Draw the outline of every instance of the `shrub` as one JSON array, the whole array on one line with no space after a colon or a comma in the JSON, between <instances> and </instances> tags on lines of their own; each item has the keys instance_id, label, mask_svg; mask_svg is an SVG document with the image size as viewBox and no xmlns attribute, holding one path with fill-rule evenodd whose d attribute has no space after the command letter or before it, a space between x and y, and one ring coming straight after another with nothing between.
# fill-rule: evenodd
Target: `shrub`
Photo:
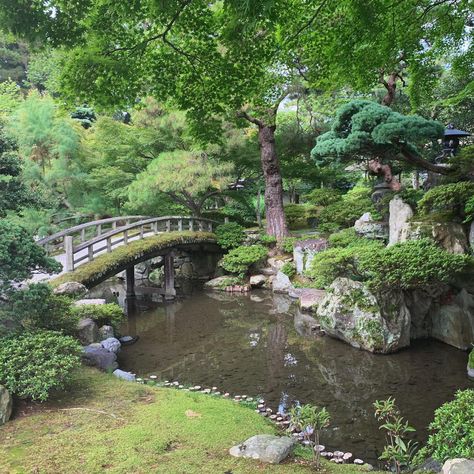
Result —
<instances>
[{"instance_id":1,"label":"shrub","mask_svg":"<svg viewBox=\"0 0 474 474\"><path fill-rule=\"evenodd\" d=\"M91 318L96 322L99 327L103 325L111 325L116 330L118 330L124 319L124 314L122 309L117 303L110 303L102 305L86 305L76 306L71 309L77 319Z\"/></svg>"},{"instance_id":2,"label":"shrub","mask_svg":"<svg viewBox=\"0 0 474 474\"><path fill-rule=\"evenodd\" d=\"M434 213L443 214L447 220L463 221L466 217L466 205L474 195L474 183L470 182L458 182L435 187L429 190L419 202L418 208L422 215L428 215Z\"/></svg>"},{"instance_id":3,"label":"shrub","mask_svg":"<svg viewBox=\"0 0 474 474\"><path fill-rule=\"evenodd\" d=\"M281 245L281 247L284 252L289 253L293 253L293 250L295 242L298 240L296 237L286 237L282 240Z\"/></svg>"},{"instance_id":4,"label":"shrub","mask_svg":"<svg viewBox=\"0 0 474 474\"><path fill-rule=\"evenodd\" d=\"M342 195L340 191L335 189L329 188L316 188L304 197L308 202L316 206L327 206L336 202L340 200Z\"/></svg>"},{"instance_id":5,"label":"shrub","mask_svg":"<svg viewBox=\"0 0 474 474\"><path fill-rule=\"evenodd\" d=\"M241 246L231 250L229 253L224 256L220 263L220 266L229 272L234 274L243 275L247 273L251 265L258 262L267 256L267 249L263 246L259 244L248 246Z\"/></svg>"},{"instance_id":6,"label":"shrub","mask_svg":"<svg viewBox=\"0 0 474 474\"><path fill-rule=\"evenodd\" d=\"M370 245L373 243L373 240L362 237L357 234L354 228L348 228L340 231L336 233L332 234L328 237L329 246L332 248L344 248L354 246L362 246L367 244Z\"/></svg>"},{"instance_id":7,"label":"shrub","mask_svg":"<svg viewBox=\"0 0 474 474\"><path fill-rule=\"evenodd\" d=\"M72 371L80 365L81 345L71 337L52 331L39 331L37 332L27 332L15 337L3 338L0 343L0 383L5 386L12 393L22 398L29 398L42 401L46 400L53 389L63 388Z\"/></svg>"},{"instance_id":8,"label":"shrub","mask_svg":"<svg viewBox=\"0 0 474 474\"><path fill-rule=\"evenodd\" d=\"M315 206L308 204L286 204L285 207L285 213L289 229L300 229L305 228L309 226L309 219L317 218L319 214L319 208Z\"/></svg>"},{"instance_id":9,"label":"shrub","mask_svg":"<svg viewBox=\"0 0 474 474\"><path fill-rule=\"evenodd\" d=\"M275 236L273 236L266 234L261 234L259 239L262 244L270 247L276 244L277 240Z\"/></svg>"},{"instance_id":10,"label":"shrub","mask_svg":"<svg viewBox=\"0 0 474 474\"><path fill-rule=\"evenodd\" d=\"M13 292L7 305L6 316L19 322L23 328L30 330L39 329L45 329L64 332L64 334L73 335L75 334L78 318L72 313L72 304L70 299L64 296L53 295L51 288L46 284L41 283L30 285L27 289Z\"/></svg>"},{"instance_id":11,"label":"shrub","mask_svg":"<svg viewBox=\"0 0 474 474\"><path fill-rule=\"evenodd\" d=\"M468 364L468 365L470 369L474 369L474 349L472 350L471 351L469 355Z\"/></svg>"},{"instance_id":12,"label":"shrub","mask_svg":"<svg viewBox=\"0 0 474 474\"><path fill-rule=\"evenodd\" d=\"M244 241L245 237L244 228L240 225L234 222L230 222L218 226L215 232L217 237L217 241L220 246L226 249L229 249L237 247Z\"/></svg>"},{"instance_id":13,"label":"shrub","mask_svg":"<svg viewBox=\"0 0 474 474\"><path fill-rule=\"evenodd\" d=\"M454 400L444 404L434 412L434 420L429 426L430 433L426 446L421 450L417 459L418 461L430 456L442 463L451 458L474 458L474 389L462 390L457 391Z\"/></svg>"},{"instance_id":14,"label":"shrub","mask_svg":"<svg viewBox=\"0 0 474 474\"><path fill-rule=\"evenodd\" d=\"M463 222L470 222L474 220L474 196L472 196L472 197L468 199L465 205L464 213L465 215L465 221Z\"/></svg>"},{"instance_id":15,"label":"shrub","mask_svg":"<svg viewBox=\"0 0 474 474\"><path fill-rule=\"evenodd\" d=\"M283 273L291 279L296 273L296 268L294 263L292 262L285 262L281 269L282 273Z\"/></svg>"}]
</instances>

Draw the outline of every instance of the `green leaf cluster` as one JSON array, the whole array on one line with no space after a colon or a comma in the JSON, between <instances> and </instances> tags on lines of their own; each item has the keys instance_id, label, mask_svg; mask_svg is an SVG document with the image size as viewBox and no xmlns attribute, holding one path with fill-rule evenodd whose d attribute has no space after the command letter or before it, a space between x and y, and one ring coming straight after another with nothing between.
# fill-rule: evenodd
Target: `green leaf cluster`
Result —
<instances>
[{"instance_id":1,"label":"green leaf cluster","mask_svg":"<svg viewBox=\"0 0 474 474\"><path fill-rule=\"evenodd\" d=\"M223 258L219 264L223 268L230 273L241 275L243 275L247 273L251 265L255 264L264 259L267 255L267 248L259 244L247 246L240 246L233 249L227 254Z\"/></svg>"},{"instance_id":2,"label":"green leaf cluster","mask_svg":"<svg viewBox=\"0 0 474 474\"><path fill-rule=\"evenodd\" d=\"M47 400L52 390L60 389L64 387L71 375L72 371L80 366L81 345L74 339L57 332L49 331L38 331L36 332L26 332L17 336L0 339L0 383L6 387L11 393L21 398L28 398L41 401Z\"/></svg>"},{"instance_id":3,"label":"green leaf cluster","mask_svg":"<svg viewBox=\"0 0 474 474\"><path fill-rule=\"evenodd\" d=\"M296 267L294 263L292 262L285 262L281 268L280 271L290 278L290 279L296 275Z\"/></svg>"},{"instance_id":4,"label":"green leaf cluster","mask_svg":"<svg viewBox=\"0 0 474 474\"><path fill-rule=\"evenodd\" d=\"M97 324L100 327L104 325L108 325L113 326L114 330L118 330L123 322L125 317L123 310L117 303L108 303L101 305L88 305L74 306L72 309L72 313L76 320L87 318L93 319Z\"/></svg>"},{"instance_id":5,"label":"green leaf cluster","mask_svg":"<svg viewBox=\"0 0 474 474\"><path fill-rule=\"evenodd\" d=\"M237 247L242 244L245 238L244 228L237 223L231 222L217 226L215 233L217 237L217 243L225 249L231 249Z\"/></svg>"},{"instance_id":6,"label":"green leaf cluster","mask_svg":"<svg viewBox=\"0 0 474 474\"><path fill-rule=\"evenodd\" d=\"M340 190L335 189L325 187L327 188L316 188L309 193L304 196L305 200L312 204L316 206L327 206L336 202L341 199L341 194Z\"/></svg>"},{"instance_id":7,"label":"green leaf cluster","mask_svg":"<svg viewBox=\"0 0 474 474\"><path fill-rule=\"evenodd\" d=\"M312 218L317 218L319 214L320 209L316 206L307 203L303 204L295 204L286 204L284 208L287 221L288 225L290 229L302 229L307 228L310 224L309 220Z\"/></svg>"}]
</instances>

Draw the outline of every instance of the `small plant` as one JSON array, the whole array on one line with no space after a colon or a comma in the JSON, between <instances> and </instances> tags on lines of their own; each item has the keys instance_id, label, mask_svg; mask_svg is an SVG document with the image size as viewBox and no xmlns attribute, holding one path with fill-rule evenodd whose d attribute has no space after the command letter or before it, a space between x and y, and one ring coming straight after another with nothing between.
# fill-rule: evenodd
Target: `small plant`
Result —
<instances>
[{"instance_id":1,"label":"small plant","mask_svg":"<svg viewBox=\"0 0 474 474\"><path fill-rule=\"evenodd\" d=\"M72 310L77 319L91 318L96 322L99 327L103 325L111 325L116 330L118 330L124 319L124 314L122 309L117 303L110 303L102 305L85 305L73 307Z\"/></svg>"},{"instance_id":2,"label":"small plant","mask_svg":"<svg viewBox=\"0 0 474 474\"><path fill-rule=\"evenodd\" d=\"M29 398L42 401L47 400L52 389L62 389L73 370L80 366L80 360L81 346L74 338L51 331L37 331L0 339L0 384L4 385L10 392L21 398Z\"/></svg>"},{"instance_id":3,"label":"small plant","mask_svg":"<svg viewBox=\"0 0 474 474\"><path fill-rule=\"evenodd\" d=\"M305 199L312 204L318 206L326 206L334 203L340 200L342 193L338 190L331 188L316 188L304 197Z\"/></svg>"},{"instance_id":4,"label":"small plant","mask_svg":"<svg viewBox=\"0 0 474 474\"><path fill-rule=\"evenodd\" d=\"M451 458L474 458L474 390L470 389L456 391L455 399L444 404L435 411L433 422L429 426L430 433L426 446L420 450L417 456L417 461L422 462L423 458L432 457L442 463Z\"/></svg>"},{"instance_id":5,"label":"small plant","mask_svg":"<svg viewBox=\"0 0 474 474\"><path fill-rule=\"evenodd\" d=\"M249 271L250 266L258 262L267 256L267 249L263 246L259 244L246 246L241 246L231 250L230 252L223 257L219 264L220 266L230 273L236 274L242 277Z\"/></svg>"},{"instance_id":6,"label":"small plant","mask_svg":"<svg viewBox=\"0 0 474 474\"><path fill-rule=\"evenodd\" d=\"M266 234L261 234L259 239L262 244L269 247L273 246L277 241L276 237Z\"/></svg>"},{"instance_id":7,"label":"small plant","mask_svg":"<svg viewBox=\"0 0 474 474\"><path fill-rule=\"evenodd\" d=\"M330 415L325 407L321 408L307 403L306 405L296 406L291 409L290 414L291 419L290 430L294 428L300 430L303 435L306 442L312 446L313 450L313 462L318 470L320 466L320 452L319 448L321 431L329 425L330 421Z\"/></svg>"},{"instance_id":8,"label":"small plant","mask_svg":"<svg viewBox=\"0 0 474 474\"><path fill-rule=\"evenodd\" d=\"M219 245L225 249L230 249L235 248L242 244L245 238L244 228L237 223L233 222L229 222L218 226L215 232L217 237L217 241Z\"/></svg>"},{"instance_id":9,"label":"small plant","mask_svg":"<svg viewBox=\"0 0 474 474\"><path fill-rule=\"evenodd\" d=\"M287 262L282 266L281 271L283 273L291 279L291 278L295 276L296 272L296 268L294 263L292 262Z\"/></svg>"},{"instance_id":10,"label":"small plant","mask_svg":"<svg viewBox=\"0 0 474 474\"><path fill-rule=\"evenodd\" d=\"M416 448L416 444L411 441L406 440L409 433L415 432L415 429L408 424L401 416L393 397L390 397L386 400L378 400L374 403L375 413L375 418L383 424L379 428L386 431L386 439L387 443L379 459L387 462L390 469L393 469L396 474L400 474L404 468L409 466L413 458Z\"/></svg>"},{"instance_id":11,"label":"small plant","mask_svg":"<svg viewBox=\"0 0 474 474\"><path fill-rule=\"evenodd\" d=\"M294 244L299 240L295 237L286 237L281 241L281 246L282 250L286 253L293 253Z\"/></svg>"},{"instance_id":12,"label":"small plant","mask_svg":"<svg viewBox=\"0 0 474 474\"><path fill-rule=\"evenodd\" d=\"M332 248L343 248L355 246L359 246L368 244L369 245L373 244L373 240L368 239L364 237L359 236L356 232L354 228L348 228L340 231L336 233L331 234L328 238L329 246Z\"/></svg>"}]
</instances>

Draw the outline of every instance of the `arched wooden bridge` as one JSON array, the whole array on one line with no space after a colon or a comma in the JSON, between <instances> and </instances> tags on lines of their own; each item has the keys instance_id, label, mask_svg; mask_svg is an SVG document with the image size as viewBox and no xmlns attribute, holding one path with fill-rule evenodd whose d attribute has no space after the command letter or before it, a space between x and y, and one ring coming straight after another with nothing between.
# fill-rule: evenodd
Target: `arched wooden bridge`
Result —
<instances>
[{"instance_id":1,"label":"arched wooden bridge","mask_svg":"<svg viewBox=\"0 0 474 474\"><path fill-rule=\"evenodd\" d=\"M82 282L91 287L122 270L126 270L127 280L127 294L133 294L135 264L157 255L163 255L165 264L165 293L170 296L175 294L174 285L173 248L208 243L216 243L210 234L218 223L212 220L198 217L170 216L158 217L136 216L124 216L93 221L75 226L39 240L37 244L43 247L63 265L62 280L67 280L66 274L70 274L71 279ZM94 278L86 277L87 272L81 266L91 267L90 263L99 258L102 265L94 273ZM131 249L131 255L116 250L128 245ZM107 260L102 256L113 252L118 258ZM151 238L161 234L169 234L169 239ZM147 245L141 245L139 241L148 239Z\"/></svg>"}]
</instances>

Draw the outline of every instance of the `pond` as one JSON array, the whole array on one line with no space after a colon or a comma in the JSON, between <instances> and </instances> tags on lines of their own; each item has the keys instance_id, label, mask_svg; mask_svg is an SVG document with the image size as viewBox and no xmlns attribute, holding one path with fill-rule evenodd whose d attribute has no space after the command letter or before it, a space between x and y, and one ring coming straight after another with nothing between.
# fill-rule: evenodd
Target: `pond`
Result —
<instances>
[{"instance_id":1,"label":"pond","mask_svg":"<svg viewBox=\"0 0 474 474\"><path fill-rule=\"evenodd\" d=\"M186 290L186 295L171 303L153 302L161 298L149 289L138 295L123 329L124 334L141 336L136 344L123 348L119 358L120 368L143 376L156 375L161 379L218 388L233 394L261 395L272 409L285 409L296 401L326 406L333 421L321 440L328 448L348 451L374 464L384 444L383 435L375 421L372 404L376 400L394 396L403 414L416 429L418 441L426 441L426 428L432 419L434 410L453 397L456 390L474 386L466 377L466 354L445 344L431 340L417 342L411 348L392 355L375 355L355 349L342 342L326 337L310 339L299 336L293 323L299 308L288 297L264 291L235 295L218 292L207 292L197 288ZM95 295L110 293L110 282L95 290Z\"/></svg>"}]
</instances>

